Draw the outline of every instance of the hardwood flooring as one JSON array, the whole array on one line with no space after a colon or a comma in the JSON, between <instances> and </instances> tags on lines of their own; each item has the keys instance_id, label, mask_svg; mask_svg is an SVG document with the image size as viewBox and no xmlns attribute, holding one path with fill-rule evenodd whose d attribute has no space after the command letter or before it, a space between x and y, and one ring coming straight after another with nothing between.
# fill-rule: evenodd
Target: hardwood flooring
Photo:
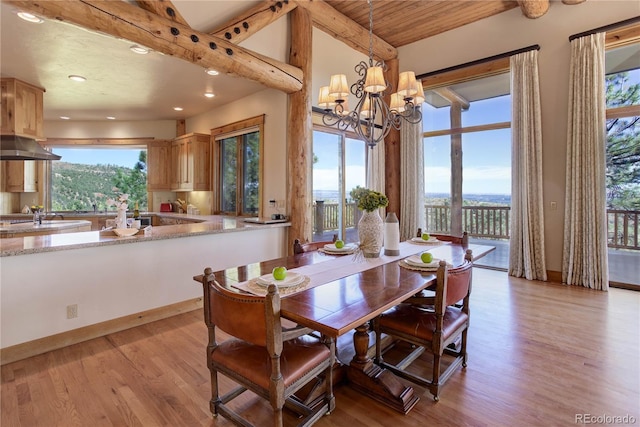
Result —
<instances>
[{"instance_id":1,"label":"hardwood flooring","mask_svg":"<svg viewBox=\"0 0 640 427\"><path fill-rule=\"evenodd\" d=\"M551 426L576 425L576 415L635 417L635 425L640 424L640 292L611 288L609 292L510 278L503 272L474 268L468 367L455 373L443 387L439 402L435 403L427 391L409 414L402 415L380 405L346 385L336 387L336 411L316 423L317 427L438 426ZM222 416L214 420L209 412L209 374L204 358L207 335L200 311L194 311L2 366L0 395L2 427L19 426L231 426ZM270 426L267 403L246 392L237 403L237 408L259 426ZM228 380L221 385L224 392L232 385ZM295 422L294 416L288 414L288 426Z\"/></svg>"}]
</instances>

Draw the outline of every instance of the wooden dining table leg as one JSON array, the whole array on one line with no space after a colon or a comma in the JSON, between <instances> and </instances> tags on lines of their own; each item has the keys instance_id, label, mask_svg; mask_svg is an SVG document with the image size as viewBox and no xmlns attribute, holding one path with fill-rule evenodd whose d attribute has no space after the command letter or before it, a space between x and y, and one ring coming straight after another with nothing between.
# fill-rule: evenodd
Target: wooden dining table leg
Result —
<instances>
[{"instance_id":1,"label":"wooden dining table leg","mask_svg":"<svg viewBox=\"0 0 640 427\"><path fill-rule=\"evenodd\" d=\"M414 394L413 387L403 385L393 373L373 363L372 359L368 356L369 340L369 322L357 327L353 339L355 354L347 370L347 377L351 386L378 401L404 414L408 413L420 398Z\"/></svg>"}]
</instances>

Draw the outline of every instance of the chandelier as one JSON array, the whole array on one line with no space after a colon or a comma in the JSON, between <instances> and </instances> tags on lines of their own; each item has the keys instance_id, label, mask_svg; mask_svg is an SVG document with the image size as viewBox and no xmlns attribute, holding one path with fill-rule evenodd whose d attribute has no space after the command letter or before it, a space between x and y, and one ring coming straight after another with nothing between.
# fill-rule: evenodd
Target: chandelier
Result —
<instances>
[{"instance_id":1,"label":"chandelier","mask_svg":"<svg viewBox=\"0 0 640 427\"><path fill-rule=\"evenodd\" d=\"M349 92L346 75L342 74L331 76L330 85L320 88L319 99L319 107L324 110L323 117L323 123L328 126L332 126L344 131L350 128L372 148L387 136L392 127L399 130L403 121L413 124L419 123L422 118L420 107L424 100L424 94L421 80L416 80L415 73L411 71L400 73L396 92L391 94L390 106L385 103L384 97L388 90L393 89L383 76L387 68L383 60L374 63L373 54L373 8L371 0L368 0L369 10L369 63L362 61L353 68L360 77L350 88L350 92L358 99L356 106L350 112L347 103Z\"/></svg>"}]
</instances>

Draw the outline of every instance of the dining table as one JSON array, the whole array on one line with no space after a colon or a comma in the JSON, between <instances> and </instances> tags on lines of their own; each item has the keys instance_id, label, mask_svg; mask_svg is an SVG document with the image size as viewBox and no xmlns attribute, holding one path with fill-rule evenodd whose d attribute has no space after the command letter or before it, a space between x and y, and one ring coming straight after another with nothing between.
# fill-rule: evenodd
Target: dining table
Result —
<instances>
[{"instance_id":1,"label":"dining table","mask_svg":"<svg viewBox=\"0 0 640 427\"><path fill-rule=\"evenodd\" d=\"M466 252L471 251L472 260L476 260L494 250L494 246L470 244L466 246L449 242L430 244L413 239L399 243L399 255L385 255L383 250L378 258L365 258L357 249L340 251L319 250L226 269L215 272L215 278L221 285L234 292L261 295L267 294L264 280L273 281L272 271L276 267L286 267L292 286L278 286L281 299L281 317L335 339L353 332L352 360L343 360L349 385L376 400L402 413L406 413L420 400L412 387L402 382L391 372L375 364L368 354L370 346L369 326L372 319L417 293L435 284L437 260L445 260L449 266L454 267L463 264ZM436 262L430 264L433 268L419 266L414 260L424 252L430 252Z\"/></svg>"}]
</instances>

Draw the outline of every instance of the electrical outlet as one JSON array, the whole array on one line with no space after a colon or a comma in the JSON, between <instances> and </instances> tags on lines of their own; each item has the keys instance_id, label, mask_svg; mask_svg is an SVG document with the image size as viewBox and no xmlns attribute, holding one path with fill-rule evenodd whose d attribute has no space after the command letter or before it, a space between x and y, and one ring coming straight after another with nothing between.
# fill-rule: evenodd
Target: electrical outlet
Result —
<instances>
[{"instance_id":1,"label":"electrical outlet","mask_svg":"<svg viewBox=\"0 0 640 427\"><path fill-rule=\"evenodd\" d=\"M78 306L77 304L67 305L67 319L77 318L78 316Z\"/></svg>"},{"instance_id":2,"label":"electrical outlet","mask_svg":"<svg viewBox=\"0 0 640 427\"><path fill-rule=\"evenodd\" d=\"M286 207L283 205L285 204L284 200L278 200L277 202L277 206L278 208L282 208Z\"/></svg>"},{"instance_id":3,"label":"electrical outlet","mask_svg":"<svg viewBox=\"0 0 640 427\"><path fill-rule=\"evenodd\" d=\"M276 200L272 199L268 201L270 202L269 203L271 207L275 207L276 205Z\"/></svg>"},{"instance_id":4,"label":"electrical outlet","mask_svg":"<svg viewBox=\"0 0 640 427\"><path fill-rule=\"evenodd\" d=\"M550 210L557 210L557 202L553 201L551 202L550 203Z\"/></svg>"}]
</instances>

